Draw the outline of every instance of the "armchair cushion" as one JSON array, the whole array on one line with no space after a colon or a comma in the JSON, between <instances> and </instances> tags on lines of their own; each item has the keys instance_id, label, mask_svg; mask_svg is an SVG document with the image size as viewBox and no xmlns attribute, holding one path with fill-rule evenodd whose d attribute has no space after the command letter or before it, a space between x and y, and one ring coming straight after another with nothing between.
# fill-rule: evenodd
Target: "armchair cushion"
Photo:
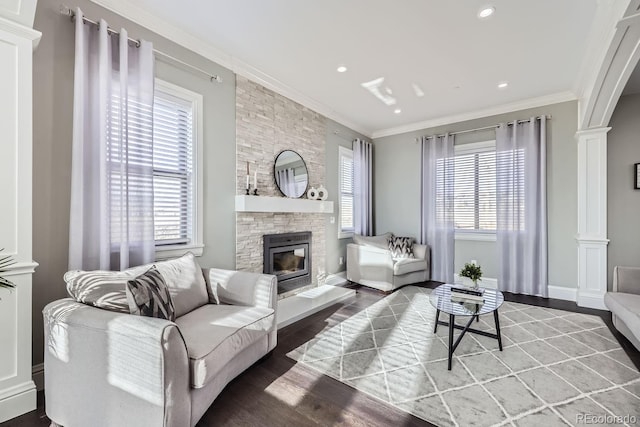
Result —
<instances>
[{"instance_id":1,"label":"armchair cushion","mask_svg":"<svg viewBox=\"0 0 640 427\"><path fill-rule=\"evenodd\" d=\"M202 388L230 361L250 345L267 335L274 323L274 310L269 308L225 305L215 305L207 304L181 317L176 320L185 342L189 359L191 386L195 388Z\"/></svg>"},{"instance_id":2,"label":"armchair cushion","mask_svg":"<svg viewBox=\"0 0 640 427\"><path fill-rule=\"evenodd\" d=\"M176 317L173 303L164 279L155 266L134 279L127 282L126 289L127 301L128 301L131 314L134 314L174 321Z\"/></svg>"},{"instance_id":3,"label":"armchair cushion","mask_svg":"<svg viewBox=\"0 0 640 427\"><path fill-rule=\"evenodd\" d=\"M382 249L389 250L389 240L393 237L393 233L387 233L375 236L363 236L357 234L353 236L354 243L359 245L376 247Z\"/></svg>"},{"instance_id":4,"label":"armchair cushion","mask_svg":"<svg viewBox=\"0 0 640 427\"><path fill-rule=\"evenodd\" d=\"M413 272L428 270L428 265L426 260L417 258L402 258L404 259L399 259L395 262L393 267L394 275L401 275Z\"/></svg>"}]
</instances>

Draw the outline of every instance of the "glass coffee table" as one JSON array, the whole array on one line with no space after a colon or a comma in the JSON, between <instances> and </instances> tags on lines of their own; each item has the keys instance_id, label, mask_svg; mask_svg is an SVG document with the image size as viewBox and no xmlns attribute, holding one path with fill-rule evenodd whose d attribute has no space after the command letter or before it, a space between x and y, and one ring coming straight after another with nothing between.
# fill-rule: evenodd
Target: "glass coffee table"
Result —
<instances>
[{"instance_id":1,"label":"glass coffee table","mask_svg":"<svg viewBox=\"0 0 640 427\"><path fill-rule=\"evenodd\" d=\"M498 310L504 301L504 296L498 289L479 288L477 289L483 292L483 302L455 302L451 300L452 288L458 288L467 289L462 286L449 284L443 284L434 289L430 296L430 301L432 305L437 311L434 332L435 333L439 324L449 327L448 364L448 370L451 370L453 354L466 332L469 332L497 339L500 351L502 351L502 344L499 320ZM480 315L488 314L493 312L496 330L495 334L476 329L470 327L474 319L478 321ZM469 318L465 326L455 324L455 316L465 316ZM440 311L449 314L449 322L439 321ZM453 340L453 333L454 329L458 329L462 331L455 342Z\"/></svg>"}]
</instances>

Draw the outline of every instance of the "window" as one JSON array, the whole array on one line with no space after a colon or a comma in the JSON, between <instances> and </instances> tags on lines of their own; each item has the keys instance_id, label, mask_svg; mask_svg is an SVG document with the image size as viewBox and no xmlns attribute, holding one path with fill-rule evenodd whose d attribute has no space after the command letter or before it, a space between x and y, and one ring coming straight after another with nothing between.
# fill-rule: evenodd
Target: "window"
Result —
<instances>
[{"instance_id":1,"label":"window","mask_svg":"<svg viewBox=\"0 0 640 427\"><path fill-rule=\"evenodd\" d=\"M202 96L182 88L157 79L154 100L153 143L154 222L157 258L166 258L180 255L188 249L198 256L202 253L202 164L201 152L202 136Z\"/></svg>"},{"instance_id":2,"label":"window","mask_svg":"<svg viewBox=\"0 0 640 427\"><path fill-rule=\"evenodd\" d=\"M339 149L339 188L340 192L339 203L339 238L345 238L353 236L354 230L354 178L353 155L353 150L340 146Z\"/></svg>"},{"instance_id":3,"label":"window","mask_svg":"<svg viewBox=\"0 0 640 427\"><path fill-rule=\"evenodd\" d=\"M496 157L495 140L455 146L454 178L454 220L457 238L478 239L495 239L496 221Z\"/></svg>"}]
</instances>

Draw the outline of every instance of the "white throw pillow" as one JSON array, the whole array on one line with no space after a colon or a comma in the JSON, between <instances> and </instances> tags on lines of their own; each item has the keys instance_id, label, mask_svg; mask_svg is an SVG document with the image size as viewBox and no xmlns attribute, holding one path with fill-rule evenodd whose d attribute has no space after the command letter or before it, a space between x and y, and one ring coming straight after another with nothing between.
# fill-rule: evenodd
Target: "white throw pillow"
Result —
<instances>
[{"instance_id":1,"label":"white throw pillow","mask_svg":"<svg viewBox=\"0 0 640 427\"><path fill-rule=\"evenodd\" d=\"M171 298L175 307L176 317L179 317L192 311L199 307L209 303L209 298L203 273L194 256L191 252L189 252L180 258L154 263L158 270L162 275L170 292Z\"/></svg>"}]
</instances>

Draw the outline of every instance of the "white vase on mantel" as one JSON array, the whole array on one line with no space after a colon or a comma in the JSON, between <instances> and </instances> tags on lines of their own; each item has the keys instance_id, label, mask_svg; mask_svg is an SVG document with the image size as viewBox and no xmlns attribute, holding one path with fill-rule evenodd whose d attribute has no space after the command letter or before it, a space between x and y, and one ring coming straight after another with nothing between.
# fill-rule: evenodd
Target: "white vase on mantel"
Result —
<instances>
[{"instance_id":1,"label":"white vase on mantel","mask_svg":"<svg viewBox=\"0 0 640 427\"><path fill-rule=\"evenodd\" d=\"M317 200L318 198L318 191L315 187L311 187L307 192L307 198L310 200Z\"/></svg>"},{"instance_id":2,"label":"white vase on mantel","mask_svg":"<svg viewBox=\"0 0 640 427\"><path fill-rule=\"evenodd\" d=\"M317 190L317 199L322 201L326 201L328 198L328 190L322 185L320 185Z\"/></svg>"}]
</instances>

